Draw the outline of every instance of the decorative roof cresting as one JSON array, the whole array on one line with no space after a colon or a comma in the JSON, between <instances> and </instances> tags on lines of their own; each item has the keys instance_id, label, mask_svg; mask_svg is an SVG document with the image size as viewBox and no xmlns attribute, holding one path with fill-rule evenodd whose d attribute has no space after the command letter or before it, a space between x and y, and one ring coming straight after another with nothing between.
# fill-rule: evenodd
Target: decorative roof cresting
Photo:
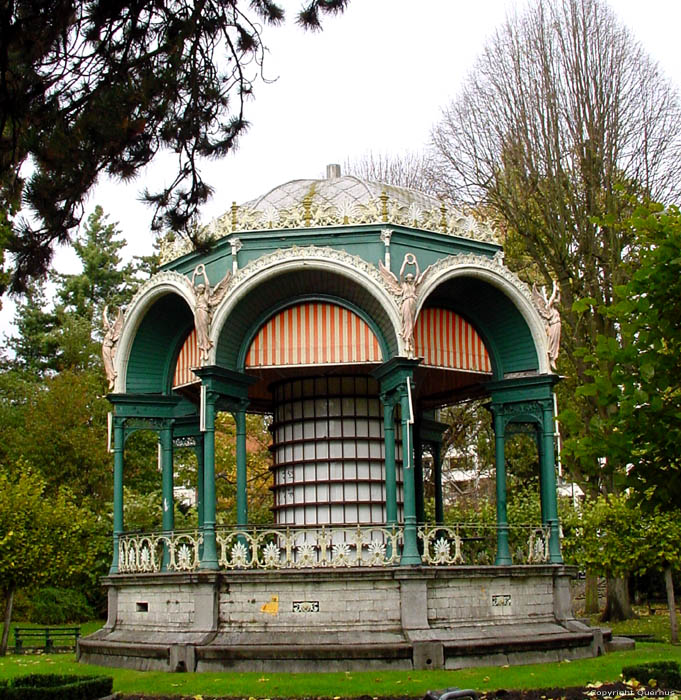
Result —
<instances>
[{"instance_id":1,"label":"decorative roof cresting","mask_svg":"<svg viewBox=\"0 0 681 700\"><path fill-rule=\"evenodd\" d=\"M411 189L364 180L351 175L334 177L340 170L326 170L330 176L325 179L307 179L295 180L279 185L262 196L240 205L233 203L230 210L203 228L198 237L203 240L219 240L238 232L259 230L309 228L359 224L396 224L491 243L498 243L495 231L489 223L481 220L474 215L448 206L431 196ZM190 240L171 233L161 241L161 262L165 263L191 252L193 248Z\"/></svg>"}]
</instances>

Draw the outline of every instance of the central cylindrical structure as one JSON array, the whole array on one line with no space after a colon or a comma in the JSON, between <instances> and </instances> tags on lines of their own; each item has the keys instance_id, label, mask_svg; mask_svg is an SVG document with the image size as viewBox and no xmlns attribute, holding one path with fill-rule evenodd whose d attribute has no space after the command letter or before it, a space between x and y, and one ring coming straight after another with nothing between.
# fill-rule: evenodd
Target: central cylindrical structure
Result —
<instances>
[{"instance_id":1,"label":"central cylindrical structure","mask_svg":"<svg viewBox=\"0 0 681 700\"><path fill-rule=\"evenodd\" d=\"M383 524L386 518L384 426L378 384L374 379L366 376L332 376L293 379L280 382L273 387L274 406L273 441L273 481L275 522L280 525L369 524ZM398 520L402 519L402 496L401 443L396 445Z\"/></svg>"}]
</instances>

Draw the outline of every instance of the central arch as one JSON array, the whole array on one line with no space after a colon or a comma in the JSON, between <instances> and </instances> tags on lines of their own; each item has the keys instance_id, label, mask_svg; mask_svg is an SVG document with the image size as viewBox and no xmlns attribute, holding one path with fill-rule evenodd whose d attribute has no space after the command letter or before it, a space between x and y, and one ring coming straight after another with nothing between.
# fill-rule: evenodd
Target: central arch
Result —
<instances>
[{"instance_id":1,"label":"central arch","mask_svg":"<svg viewBox=\"0 0 681 700\"><path fill-rule=\"evenodd\" d=\"M239 369L255 332L254 319L264 322L274 311L290 304L292 299L331 299L336 303L354 311L365 320L372 319L372 327L381 345L384 357L400 353L400 339L398 333L400 322L397 306L378 278L378 272L375 267L376 279L355 265L352 256L341 256L337 259L326 259L322 256L313 258L301 256L278 261L273 255L270 264L253 271L244 268L245 278L237 284L215 313L211 335L214 344L212 361L216 364L233 369Z\"/></svg>"}]
</instances>

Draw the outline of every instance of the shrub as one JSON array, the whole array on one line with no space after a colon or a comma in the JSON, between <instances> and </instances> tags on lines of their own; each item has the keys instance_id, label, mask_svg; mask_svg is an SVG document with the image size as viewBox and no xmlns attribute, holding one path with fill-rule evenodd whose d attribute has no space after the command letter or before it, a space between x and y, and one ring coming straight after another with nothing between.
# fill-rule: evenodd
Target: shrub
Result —
<instances>
[{"instance_id":1,"label":"shrub","mask_svg":"<svg viewBox=\"0 0 681 700\"><path fill-rule=\"evenodd\" d=\"M655 680L657 687L672 690L681 690L681 669L678 663L674 661L658 661L623 667L622 672L623 677L627 680L635 679L641 683L648 684L651 680Z\"/></svg>"},{"instance_id":2,"label":"shrub","mask_svg":"<svg viewBox=\"0 0 681 700\"><path fill-rule=\"evenodd\" d=\"M75 622L83 622L94 618L95 614L83 593L78 590L46 587L37 590L32 596L30 604L30 617L32 622L48 625L57 625Z\"/></svg>"},{"instance_id":3,"label":"shrub","mask_svg":"<svg viewBox=\"0 0 681 700\"><path fill-rule=\"evenodd\" d=\"M0 700L95 700L111 694L113 685L113 678L109 676L88 676L45 674L31 674L31 675L15 678L4 684L0 684Z\"/></svg>"}]
</instances>

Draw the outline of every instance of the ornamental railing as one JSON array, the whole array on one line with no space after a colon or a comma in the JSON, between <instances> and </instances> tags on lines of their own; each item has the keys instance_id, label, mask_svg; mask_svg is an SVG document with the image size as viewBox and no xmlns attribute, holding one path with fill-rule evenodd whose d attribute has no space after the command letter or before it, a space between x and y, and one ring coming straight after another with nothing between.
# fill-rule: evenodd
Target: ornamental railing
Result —
<instances>
[{"instance_id":1,"label":"ornamental railing","mask_svg":"<svg viewBox=\"0 0 681 700\"><path fill-rule=\"evenodd\" d=\"M219 529L216 538L219 548L219 568L230 569L250 568L255 569L330 568L359 567L383 567L398 563L403 533L399 526L390 527L366 525L351 527L323 526L319 528L255 528L251 530Z\"/></svg>"},{"instance_id":2,"label":"ornamental railing","mask_svg":"<svg viewBox=\"0 0 681 700\"><path fill-rule=\"evenodd\" d=\"M465 565L489 565L494 563L499 528L493 525L465 524L445 525L424 525L418 527L418 535L422 548L421 558L424 565L444 565L448 566ZM549 526L540 526L513 525L507 527L509 547L514 564L539 564L548 563L550 559L549 543L550 531Z\"/></svg>"},{"instance_id":3,"label":"ornamental railing","mask_svg":"<svg viewBox=\"0 0 681 700\"><path fill-rule=\"evenodd\" d=\"M119 554L118 569L120 573L151 573L163 570L170 571L192 571L199 567L200 559L200 546L203 541L203 535L198 531L175 531L170 533L137 533L120 535L118 540Z\"/></svg>"},{"instance_id":4,"label":"ornamental railing","mask_svg":"<svg viewBox=\"0 0 681 700\"><path fill-rule=\"evenodd\" d=\"M218 565L221 570L254 569L266 570L318 568L385 567L399 565L404 533L402 526L362 525L358 526L284 527L261 526L242 529L221 527L216 530ZM190 572L199 568L203 541L202 533L196 530L167 532L121 534L118 539L118 573ZM417 532L423 565L433 566L493 565L496 551L498 527L473 524L420 525ZM509 526L507 530L510 550L514 564L541 564L549 562L549 541L550 531L549 527Z\"/></svg>"}]
</instances>

